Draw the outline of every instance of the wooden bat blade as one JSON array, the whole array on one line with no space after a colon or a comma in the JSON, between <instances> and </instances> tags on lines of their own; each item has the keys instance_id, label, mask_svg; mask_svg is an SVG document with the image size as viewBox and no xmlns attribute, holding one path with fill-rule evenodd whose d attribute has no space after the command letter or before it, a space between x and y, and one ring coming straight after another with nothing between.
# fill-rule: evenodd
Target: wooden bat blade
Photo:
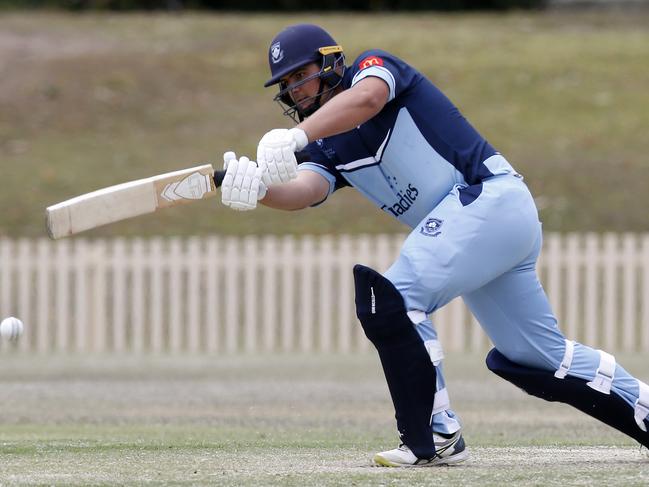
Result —
<instances>
[{"instance_id":1,"label":"wooden bat blade","mask_svg":"<svg viewBox=\"0 0 649 487\"><path fill-rule=\"evenodd\" d=\"M210 197L216 195L216 186L213 179L214 170L211 164L198 166L112 186L88 193L51 206L46 209L48 235L54 239L71 235L107 224L153 212L159 209Z\"/></svg>"}]
</instances>

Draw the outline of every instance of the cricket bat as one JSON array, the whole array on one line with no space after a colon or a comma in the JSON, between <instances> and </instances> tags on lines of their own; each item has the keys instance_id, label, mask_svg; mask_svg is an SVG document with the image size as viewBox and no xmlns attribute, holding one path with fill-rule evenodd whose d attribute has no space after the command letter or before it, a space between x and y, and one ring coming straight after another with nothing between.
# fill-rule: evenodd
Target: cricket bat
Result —
<instances>
[{"instance_id":1,"label":"cricket bat","mask_svg":"<svg viewBox=\"0 0 649 487\"><path fill-rule=\"evenodd\" d=\"M69 236L104 225L141 215L154 212L159 209L216 196L216 190L222 183L226 171L215 171L210 163L198 166L116 185L85 194L51 206L46 209L48 234L53 239Z\"/></svg>"}]
</instances>

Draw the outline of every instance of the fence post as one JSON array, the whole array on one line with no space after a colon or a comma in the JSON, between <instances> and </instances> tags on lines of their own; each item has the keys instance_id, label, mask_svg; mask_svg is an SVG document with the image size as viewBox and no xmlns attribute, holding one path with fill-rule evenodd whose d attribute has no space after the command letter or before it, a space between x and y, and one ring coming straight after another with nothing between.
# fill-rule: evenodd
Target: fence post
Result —
<instances>
[{"instance_id":1,"label":"fence post","mask_svg":"<svg viewBox=\"0 0 649 487\"><path fill-rule=\"evenodd\" d=\"M337 334L338 334L337 344L339 351L346 353L352 350L352 337L354 333L353 304L352 268L352 254L353 250L351 237L348 235L342 235L338 237L338 250L337 254L338 272L337 286L338 292Z\"/></svg>"},{"instance_id":2,"label":"fence post","mask_svg":"<svg viewBox=\"0 0 649 487\"><path fill-rule=\"evenodd\" d=\"M149 314L151 322L150 350L155 353L159 353L163 350L164 342L163 328L164 326L163 316L165 315L165 302L163 292L163 280L165 277L164 269L166 258L163 253L162 242L161 238L154 238L149 241L149 252L147 262L147 267L150 271L151 289L151 298L149 304Z\"/></svg>"},{"instance_id":3,"label":"fence post","mask_svg":"<svg viewBox=\"0 0 649 487\"><path fill-rule=\"evenodd\" d=\"M267 235L263 240L260 255L260 268L263 272L262 283L262 310L261 323L263 331L263 350L267 352L275 350L276 346L277 331L281 326L278 315L278 296L277 263L279 256L277 241L276 237L272 235Z\"/></svg>"},{"instance_id":4,"label":"fence post","mask_svg":"<svg viewBox=\"0 0 649 487\"><path fill-rule=\"evenodd\" d=\"M618 263L618 235L611 233L604 234L604 245L602 258L604 271L603 274L604 290L603 303L603 347L608 350L614 350L617 344L616 333L619 327L621 320L617 315Z\"/></svg>"},{"instance_id":5,"label":"fence post","mask_svg":"<svg viewBox=\"0 0 649 487\"><path fill-rule=\"evenodd\" d=\"M566 236L565 266L566 274L566 301L564 319L560 324L560 328L564 330L567 338L572 340L577 339L580 319L583 323L583 314L579 311L582 309L580 295L580 270L582 266L581 251L581 240L579 235L573 233Z\"/></svg>"},{"instance_id":6,"label":"fence post","mask_svg":"<svg viewBox=\"0 0 649 487\"><path fill-rule=\"evenodd\" d=\"M37 255L36 259L37 265L36 269L37 279L37 319L36 328L37 332L36 343L36 347L39 352L44 352L48 351L50 344L50 293L51 289L50 282L50 273L51 259L49 242L43 239L39 239L37 243Z\"/></svg>"},{"instance_id":7,"label":"fence post","mask_svg":"<svg viewBox=\"0 0 649 487\"><path fill-rule=\"evenodd\" d=\"M280 325L281 333L281 347L283 351L291 351L294 343L295 323L295 263L301 257L296 254L296 248L294 236L287 235L282 240L280 261L282 281L282 296Z\"/></svg>"},{"instance_id":8,"label":"fence post","mask_svg":"<svg viewBox=\"0 0 649 487\"><path fill-rule=\"evenodd\" d=\"M2 263L0 266L0 316L7 316L12 313L11 306L11 293L12 285L11 281L12 269L12 253L13 241L7 238L0 238L0 262Z\"/></svg>"},{"instance_id":9,"label":"fence post","mask_svg":"<svg viewBox=\"0 0 649 487\"><path fill-rule=\"evenodd\" d=\"M239 256L239 241L233 237L228 237L225 243L225 248L224 259L227 264L224 271L225 276L224 303L225 325L225 351L229 353L233 353L237 351L238 347L240 301L239 278L240 269Z\"/></svg>"},{"instance_id":10,"label":"fence post","mask_svg":"<svg viewBox=\"0 0 649 487\"><path fill-rule=\"evenodd\" d=\"M183 243L179 237L173 237L169 239L168 254L167 258L169 270L168 278L166 281L168 288L168 302L169 306L168 323L168 335L169 339L168 348L172 353L179 353L183 345L184 339L183 335L184 327L179 325L185 322L183 314L183 284L185 264L185 256L183 250Z\"/></svg>"},{"instance_id":11,"label":"fence post","mask_svg":"<svg viewBox=\"0 0 649 487\"><path fill-rule=\"evenodd\" d=\"M319 331L319 350L325 352L330 352L332 348L333 312L334 302L338 302L333 297L333 279L332 274L335 263L334 258L333 241L331 236L322 236L319 240L320 245L318 251L316 263L319 276L318 285L318 297L315 315L318 317Z\"/></svg>"},{"instance_id":12,"label":"fence post","mask_svg":"<svg viewBox=\"0 0 649 487\"><path fill-rule=\"evenodd\" d=\"M136 238L131 242L130 251L127 261L131 270L131 294L132 292L130 321L131 329L131 350L137 353L142 353L145 349L145 331L151 329L146 326L145 301L145 258L144 241L140 238Z\"/></svg>"},{"instance_id":13,"label":"fence post","mask_svg":"<svg viewBox=\"0 0 649 487\"><path fill-rule=\"evenodd\" d=\"M649 352L649 234L644 234L642 237L642 257L641 261L642 277L642 295L641 328L642 334L640 340L641 350L645 352Z\"/></svg>"},{"instance_id":14,"label":"fence post","mask_svg":"<svg viewBox=\"0 0 649 487\"><path fill-rule=\"evenodd\" d=\"M259 264L257 238L252 236L248 236L243 239L243 250L245 266L243 270L244 285L243 286L243 314L242 312L244 333L244 350L247 352L253 352L257 350L258 299L257 284L257 277Z\"/></svg>"},{"instance_id":15,"label":"fence post","mask_svg":"<svg viewBox=\"0 0 649 487\"><path fill-rule=\"evenodd\" d=\"M629 352L634 350L638 341L636 313L638 306L638 301L637 297L638 293L638 281L637 276L639 256L637 249L638 240L634 234L623 234L622 266L623 277L622 288L622 308L621 319L622 341L621 346L622 350Z\"/></svg>"},{"instance_id":16,"label":"fence post","mask_svg":"<svg viewBox=\"0 0 649 487\"><path fill-rule=\"evenodd\" d=\"M599 285L599 268L600 262L599 237L593 233L588 233L585 237L585 261L586 265L585 280L585 292L584 301L585 305L584 314L584 342L592 346L597 343L598 337L598 317L600 316Z\"/></svg>"},{"instance_id":17,"label":"fence post","mask_svg":"<svg viewBox=\"0 0 649 487\"><path fill-rule=\"evenodd\" d=\"M315 246L314 237L307 235L301 238L299 269L300 278L299 323L298 327L300 339L299 351L308 352L313 349L313 330L316 319L314 308L316 301L313 271L315 255Z\"/></svg>"},{"instance_id":18,"label":"fence post","mask_svg":"<svg viewBox=\"0 0 649 487\"><path fill-rule=\"evenodd\" d=\"M555 313L561 314L562 308L562 284L561 280L562 258L562 235L555 233L550 233L545 240L546 244L544 250L544 256L543 263L546 270L547 280L547 292L549 300Z\"/></svg>"},{"instance_id":19,"label":"fence post","mask_svg":"<svg viewBox=\"0 0 649 487\"><path fill-rule=\"evenodd\" d=\"M126 303L128 290L126 274L127 270L125 242L123 238L117 238L112 241L111 263L112 269L112 292L113 296L112 305L112 350L118 353L123 353L126 349Z\"/></svg>"},{"instance_id":20,"label":"fence post","mask_svg":"<svg viewBox=\"0 0 649 487\"><path fill-rule=\"evenodd\" d=\"M207 351L211 353L218 351L221 345L219 334L223 321L224 311L222 287L219 285L222 277L222 268L220 264L223 260L222 251L222 240L214 236L207 239L206 248L206 257L207 261L206 270L206 331Z\"/></svg>"},{"instance_id":21,"label":"fence post","mask_svg":"<svg viewBox=\"0 0 649 487\"><path fill-rule=\"evenodd\" d=\"M188 239L186 251L187 287L186 307L187 309L187 351L191 353L197 353L201 347L201 319L204 301L200 291L201 287L200 285L203 274L204 264L201 244L201 240L195 236Z\"/></svg>"},{"instance_id":22,"label":"fence post","mask_svg":"<svg viewBox=\"0 0 649 487\"><path fill-rule=\"evenodd\" d=\"M106 281L107 277L106 273L107 267L106 263L107 259L107 244L105 240L98 240L93 242L92 250L91 254L92 258L92 284L91 288L92 294L92 313L93 351L102 353L107 351L107 338L106 299L107 285Z\"/></svg>"},{"instance_id":23,"label":"fence post","mask_svg":"<svg viewBox=\"0 0 649 487\"><path fill-rule=\"evenodd\" d=\"M21 239L18 243L17 265L18 273L18 306L17 310L18 314L28 328L32 322L33 310L33 301L32 296L34 267L33 264L34 259L32 245L32 241L27 239ZM19 350L24 351L32 349L30 343L32 343L30 329L26 329L24 338L19 341ZM69 326L69 317L65 327ZM67 311L69 316L69 307Z\"/></svg>"}]
</instances>

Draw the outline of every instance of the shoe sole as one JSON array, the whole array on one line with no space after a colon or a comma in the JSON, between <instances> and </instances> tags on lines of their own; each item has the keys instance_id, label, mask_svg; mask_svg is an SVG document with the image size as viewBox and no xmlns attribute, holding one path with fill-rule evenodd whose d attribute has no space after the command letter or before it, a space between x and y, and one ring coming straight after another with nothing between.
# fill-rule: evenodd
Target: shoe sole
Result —
<instances>
[{"instance_id":1,"label":"shoe sole","mask_svg":"<svg viewBox=\"0 0 649 487\"><path fill-rule=\"evenodd\" d=\"M469 458L469 454L467 450L464 450L456 454L445 457L437 457L429 462L418 464L401 464L392 462L378 454L374 456L373 461L374 465L380 467L420 467L443 466L455 465L465 461Z\"/></svg>"},{"instance_id":2,"label":"shoe sole","mask_svg":"<svg viewBox=\"0 0 649 487\"><path fill-rule=\"evenodd\" d=\"M454 465L465 461L469 458L469 454L468 450L464 449L464 450L446 457L437 457L430 462L431 464L436 465Z\"/></svg>"}]
</instances>

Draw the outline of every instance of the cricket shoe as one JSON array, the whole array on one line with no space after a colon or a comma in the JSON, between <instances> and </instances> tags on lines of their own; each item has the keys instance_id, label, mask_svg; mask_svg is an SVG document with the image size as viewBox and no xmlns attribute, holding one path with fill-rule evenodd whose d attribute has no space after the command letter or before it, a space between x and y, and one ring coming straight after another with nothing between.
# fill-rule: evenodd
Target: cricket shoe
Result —
<instances>
[{"instance_id":1,"label":"cricket shoe","mask_svg":"<svg viewBox=\"0 0 649 487\"><path fill-rule=\"evenodd\" d=\"M395 449L377 453L374 457L373 461L375 465L389 467L415 467L430 466L453 465L467 460L469 456L460 430L453 434L445 435L434 433L434 439L436 451L435 456L429 459L421 459L415 456L413 452L404 443Z\"/></svg>"}]
</instances>

